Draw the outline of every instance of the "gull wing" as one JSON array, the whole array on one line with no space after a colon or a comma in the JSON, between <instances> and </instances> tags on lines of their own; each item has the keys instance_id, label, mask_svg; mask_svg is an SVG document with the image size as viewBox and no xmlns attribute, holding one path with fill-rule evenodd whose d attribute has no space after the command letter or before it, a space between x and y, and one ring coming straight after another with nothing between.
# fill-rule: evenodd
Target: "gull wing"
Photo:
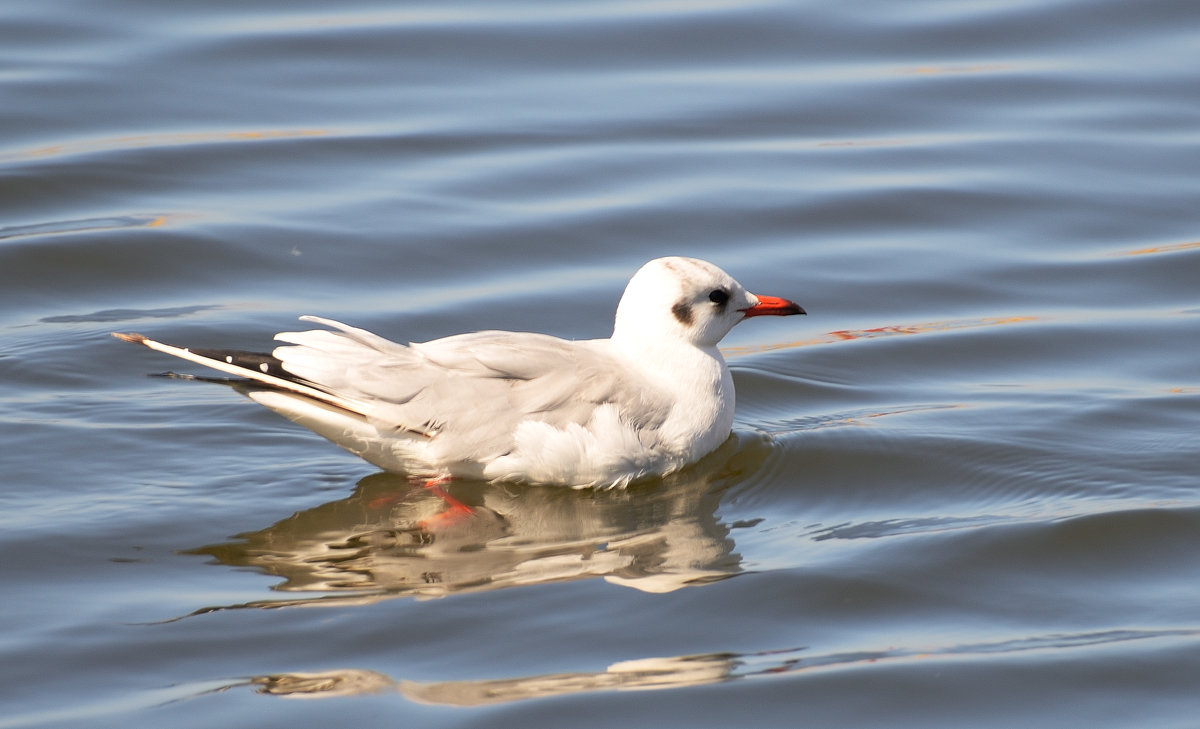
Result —
<instances>
[{"instance_id":1,"label":"gull wing","mask_svg":"<svg viewBox=\"0 0 1200 729\"><path fill-rule=\"evenodd\" d=\"M650 437L670 412L670 401L655 388L633 377L607 349L603 340L572 342L541 334L488 331L460 335L406 346L333 320L302 317L329 329L282 333L275 338L288 344L273 351L283 370L331 396L355 403L380 430L399 429L430 434L432 447L451 460L483 461L510 452L516 427L524 421L539 421L560 429L570 424L586 425L599 405L615 404L630 426Z\"/></svg>"}]
</instances>

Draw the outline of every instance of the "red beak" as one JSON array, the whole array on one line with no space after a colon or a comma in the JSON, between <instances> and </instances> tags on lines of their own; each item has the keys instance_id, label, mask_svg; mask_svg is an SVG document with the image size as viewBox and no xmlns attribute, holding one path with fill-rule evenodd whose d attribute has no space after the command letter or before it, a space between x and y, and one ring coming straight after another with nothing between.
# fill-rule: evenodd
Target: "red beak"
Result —
<instances>
[{"instance_id":1,"label":"red beak","mask_svg":"<svg viewBox=\"0 0 1200 729\"><path fill-rule=\"evenodd\" d=\"M741 310L746 318L765 315L781 316L798 314L803 315L807 312L799 305L789 300L781 298L768 296L757 296L758 303L750 308Z\"/></svg>"}]
</instances>

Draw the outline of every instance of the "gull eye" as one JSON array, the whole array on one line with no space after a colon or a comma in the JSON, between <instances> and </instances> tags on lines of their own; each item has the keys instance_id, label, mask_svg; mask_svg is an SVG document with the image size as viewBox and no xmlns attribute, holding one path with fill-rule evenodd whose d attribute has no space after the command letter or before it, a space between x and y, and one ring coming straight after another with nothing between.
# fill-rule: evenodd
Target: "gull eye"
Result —
<instances>
[{"instance_id":1,"label":"gull eye","mask_svg":"<svg viewBox=\"0 0 1200 729\"><path fill-rule=\"evenodd\" d=\"M729 292L723 289L714 289L709 295L708 299L719 307L723 307L728 303L730 296Z\"/></svg>"}]
</instances>

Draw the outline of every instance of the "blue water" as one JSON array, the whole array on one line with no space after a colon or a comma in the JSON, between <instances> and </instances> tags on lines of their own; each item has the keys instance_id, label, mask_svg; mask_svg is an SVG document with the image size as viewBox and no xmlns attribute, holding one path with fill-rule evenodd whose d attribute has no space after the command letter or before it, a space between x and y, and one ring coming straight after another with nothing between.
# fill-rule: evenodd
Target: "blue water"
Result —
<instances>
[{"instance_id":1,"label":"blue water","mask_svg":"<svg viewBox=\"0 0 1200 729\"><path fill-rule=\"evenodd\" d=\"M1194 726L1200 707L1200 154L1200 9L1185 1L540 3L156 3L114 0L0 6L0 525L0 727L589 726ZM810 316L746 322L724 342L739 394L735 438L693 470L616 493L454 483L477 517L429 539L416 525L442 506L434 495L372 467L221 386L145 376L189 367L108 337L133 330L176 344L262 349L301 314L328 315L405 342L488 328L541 331L569 338L606 337L621 287L643 261L672 253L712 259L753 291L796 299Z\"/></svg>"}]
</instances>

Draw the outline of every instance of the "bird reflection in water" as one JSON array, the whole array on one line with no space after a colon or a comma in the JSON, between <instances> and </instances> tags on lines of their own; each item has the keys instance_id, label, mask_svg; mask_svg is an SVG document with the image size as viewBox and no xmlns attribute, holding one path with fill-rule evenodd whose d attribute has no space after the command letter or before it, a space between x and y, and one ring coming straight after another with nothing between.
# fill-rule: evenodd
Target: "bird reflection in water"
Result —
<instances>
[{"instance_id":1,"label":"bird reflection in water","mask_svg":"<svg viewBox=\"0 0 1200 729\"><path fill-rule=\"evenodd\" d=\"M468 515L443 522L435 518L447 508L439 495L399 476L381 473L364 478L351 496L294 515L260 531L242 534L234 541L193 549L189 553L209 555L222 565L251 568L283 579L272 589L298 596L203 608L192 615L227 609L368 603L395 597L433 598L451 594L596 577L647 592L666 592L729 577L741 570L728 527L715 514L723 491L755 470L769 452L768 440L756 434L735 435L695 466L659 480L610 491L491 484L457 481L442 486L453 498L471 507Z\"/></svg>"},{"instance_id":2,"label":"bird reflection in water","mask_svg":"<svg viewBox=\"0 0 1200 729\"><path fill-rule=\"evenodd\" d=\"M477 706L597 691L671 689L758 677L779 676L891 664L951 661L957 664L970 657L1011 657L1034 651L1091 651L1099 647L1134 641L1171 641L1194 639L1198 631L1188 628L1157 630L1110 630L1074 633L1058 632L969 643L951 642L912 646L892 646L843 652L818 653L799 647L745 653L716 653L635 659L618 662L598 671L519 676L504 678L431 682L397 680L376 671L357 669L261 675L216 688L219 692L238 686L254 686L259 694L292 698L327 698L396 692L418 703L451 706Z\"/></svg>"},{"instance_id":3,"label":"bird reflection in water","mask_svg":"<svg viewBox=\"0 0 1200 729\"><path fill-rule=\"evenodd\" d=\"M397 681L382 673L356 669L315 673L290 673L259 676L243 683L256 686L258 693L293 698L327 698L397 692L414 701L425 704L453 706L476 706L604 690L640 690L676 688L714 683L738 677L753 658L729 654L700 655L641 659L617 663L600 672L566 673L475 681L423 682L403 680Z\"/></svg>"}]
</instances>

